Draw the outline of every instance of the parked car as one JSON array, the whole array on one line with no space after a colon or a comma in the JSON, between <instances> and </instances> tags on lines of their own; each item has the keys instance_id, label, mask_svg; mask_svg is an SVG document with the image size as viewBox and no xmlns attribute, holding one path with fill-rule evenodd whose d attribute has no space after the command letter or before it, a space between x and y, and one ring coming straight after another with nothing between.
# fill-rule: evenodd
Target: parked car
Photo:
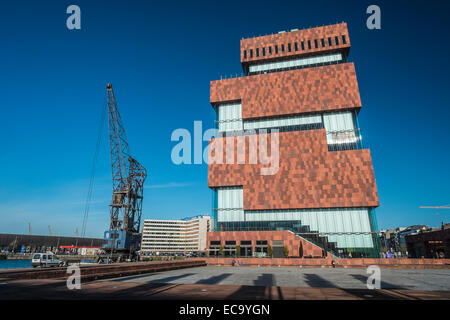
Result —
<instances>
[{"instance_id":1,"label":"parked car","mask_svg":"<svg viewBox=\"0 0 450 320\"><path fill-rule=\"evenodd\" d=\"M33 255L32 262L32 267L61 267L65 265L65 262L56 257L57 256L52 253L37 253Z\"/></svg>"}]
</instances>

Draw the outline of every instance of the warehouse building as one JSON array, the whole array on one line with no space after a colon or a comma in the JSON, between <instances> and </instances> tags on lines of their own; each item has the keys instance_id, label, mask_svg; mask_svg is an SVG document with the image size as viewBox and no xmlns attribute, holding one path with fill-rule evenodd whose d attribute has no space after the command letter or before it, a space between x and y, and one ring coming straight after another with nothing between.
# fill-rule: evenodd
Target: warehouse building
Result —
<instances>
[{"instance_id":1,"label":"warehouse building","mask_svg":"<svg viewBox=\"0 0 450 320\"><path fill-rule=\"evenodd\" d=\"M13 234L0 234L0 252L20 252L24 253L43 252L49 251L56 252L66 249L68 249L63 247L102 247L104 240L97 238L68 237L60 236L35 235Z\"/></svg>"}]
</instances>

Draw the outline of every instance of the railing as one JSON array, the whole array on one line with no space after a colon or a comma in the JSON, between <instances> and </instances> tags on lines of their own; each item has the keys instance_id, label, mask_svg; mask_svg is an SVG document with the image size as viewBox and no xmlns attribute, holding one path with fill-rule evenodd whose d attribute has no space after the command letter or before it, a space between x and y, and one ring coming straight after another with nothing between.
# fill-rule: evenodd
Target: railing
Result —
<instances>
[{"instance_id":1,"label":"railing","mask_svg":"<svg viewBox=\"0 0 450 320\"><path fill-rule=\"evenodd\" d=\"M363 149L362 137L361 133L361 129L357 128L358 129L354 129L335 131L327 131L326 134L328 146L328 151L337 151L359 149Z\"/></svg>"},{"instance_id":2,"label":"railing","mask_svg":"<svg viewBox=\"0 0 450 320\"><path fill-rule=\"evenodd\" d=\"M275 68L266 70L256 71L252 71L247 74L250 76L254 75L265 74L275 72L286 71L300 69L310 68L329 65L344 63L346 62L346 61L345 57L340 60L325 62L321 62L310 64L301 65L293 66L288 66L279 68Z\"/></svg>"},{"instance_id":3,"label":"railing","mask_svg":"<svg viewBox=\"0 0 450 320\"><path fill-rule=\"evenodd\" d=\"M237 78L250 76L271 73L276 72L293 70L300 69L315 67L330 65L348 62L346 58L342 58L344 59L338 61L322 62L312 64L308 65L294 66L290 66L261 71L255 71L246 73L242 72L237 73L228 75L220 75L220 80L224 80Z\"/></svg>"},{"instance_id":4,"label":"railing","mask_svg":"<svg viewBox=\"0 0 450 320\"><path fill-rule=\"evenodd\" d=\"M320 236L319 232L299 233L293 232L293 233L302 238L303 238L308 241L321 248L335 257L339 257L335 247L335 243L333 242L328 242L328 238L325 236ZM329 245L332 244L331 246Z\"/></svg>"},{"instance_id":5,"label":"railing","mask_svg":"<svg viewBox=\"0 0 450 320\"><path fill-rule=\"evenodd\" d=\"M229 75L220 75L220 80L223 80L235 78L244 77L248 75L243 72L239 72L241 73L237 73Z\"/></svg>"},{"instance_id":6,"label":"railing","mask_svg":"<svg viewBox=\"0 0 450 320\"><path fill-rule=\"evenodd\" d=\"M286 32L299 31L306 30L314 28L322 27L340 24L344 23L344 21L340 22L337 22L329 24L326 24L314 26L310 26L300 29L295 29L285 30L277 32L269 33L260 35L256 35L247 37L243 37L240 39L244 40L254 38L267 36L274 35Z\"/></svg>"}]
</instances>

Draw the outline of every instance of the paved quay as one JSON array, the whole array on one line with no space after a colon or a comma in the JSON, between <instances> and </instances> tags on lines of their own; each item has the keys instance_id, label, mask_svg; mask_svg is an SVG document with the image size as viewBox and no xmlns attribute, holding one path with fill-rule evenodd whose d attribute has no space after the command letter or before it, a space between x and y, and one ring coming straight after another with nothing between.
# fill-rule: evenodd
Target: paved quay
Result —
<instances>
[{"instance_id":1,"label":"paved quay","mask_svg":"<svg viewBox=\"0 0 450 320\"><path fill-rule=\"evenodd\" d=\"M420 269L381 269L381 290L369 290L366 286L367 273L365 269L284 268L270 267L220 267L210 266L158 272L112 279L83 282L81 290L68 290L64 280L46 279L5 279L0 282L0 300L28 299L107 300L113 299L124 300L233 300L401 300L420 300L441 299L450 300L450 270Z\"/></svg>"},{"instance_id":2,"label":"paved quay","mask_svg":"<svg viewBox=\"0 0 450 320\"><path fill-rule=\"evenodd\" d=\"M133 282L99 281L84 283L80 290L68 290L65 281L44 279L38 279L34 280L16 280L0 283L0 300L25 300L29 299L50 300L450 300L450 291L425 291L386 289L376 290L358 289L322 288L300 287L254 286L199 284L146 283Z\"/></svg>"},{"instance_id":3,"label":"paved quay","mask_svg":"<svg viewBox=\"0 0 450 320\"><path fill-rule=\"evenodd\" d=\"M339 268L334 269L326 268L244 267L232 267L207 266L170 271L115 279L115 281L120 282L161 283L188 284L242 285L247 286L269 286L292 287L331 288L352 289L366 289L367 277L369 276L364 268L353 268L349 269ZM450 291L450 269L392 269L382 268L381 273L381 289L419 290L426 291Z\"/></svg>"}]
</instances>

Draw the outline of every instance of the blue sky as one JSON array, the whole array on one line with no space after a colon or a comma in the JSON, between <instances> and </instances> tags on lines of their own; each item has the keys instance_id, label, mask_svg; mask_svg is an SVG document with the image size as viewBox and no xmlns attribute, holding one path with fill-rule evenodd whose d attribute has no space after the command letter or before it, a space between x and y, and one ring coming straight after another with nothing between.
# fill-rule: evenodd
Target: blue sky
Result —
<instances>
[{"instance_id":1,"label":"blue sky","mask_svg":"<svg viewBox=\"0 0 450 320\"><path fill-rule=\"evenodd\" d=\"M443 221L449 222L449 212L419 209L419 205L444 205L450 203L449 142L450 97L448 51L449 5L440 1L225 1L154 2L148 1L1 1L0 8L0 134L2 141L0 164L0 233L27 233L29 221L35 234L48 234L47 225L51 225L55 234L72 235L81 226L101 112L105 104L105 83L112 82L132 153L148 169L144 203L144 218L177 218L210 212L211 194L207 186L207 165L173 165L170 155L174 144L170 139L173 130L184 127L192 132L194 120L203 121L204 130L213 126L214 113L209 103L209 82L222 76L241 72L239 57L239 39L248 37L345 21L348 25L352 45L349 60L355 63L363 107L359 117L365 145L371 149L381 206L376 211L380 228L425 224L437 227ZM111 196L111 174L106 125L99 157L86 236L101 237L109 222L108 204ZM66 7L75 3L81 7L81 30L71 31L66 28ZM366 9L372 3L381 7L381 30L368 30Z\"/></svg>"}]
</instances>

